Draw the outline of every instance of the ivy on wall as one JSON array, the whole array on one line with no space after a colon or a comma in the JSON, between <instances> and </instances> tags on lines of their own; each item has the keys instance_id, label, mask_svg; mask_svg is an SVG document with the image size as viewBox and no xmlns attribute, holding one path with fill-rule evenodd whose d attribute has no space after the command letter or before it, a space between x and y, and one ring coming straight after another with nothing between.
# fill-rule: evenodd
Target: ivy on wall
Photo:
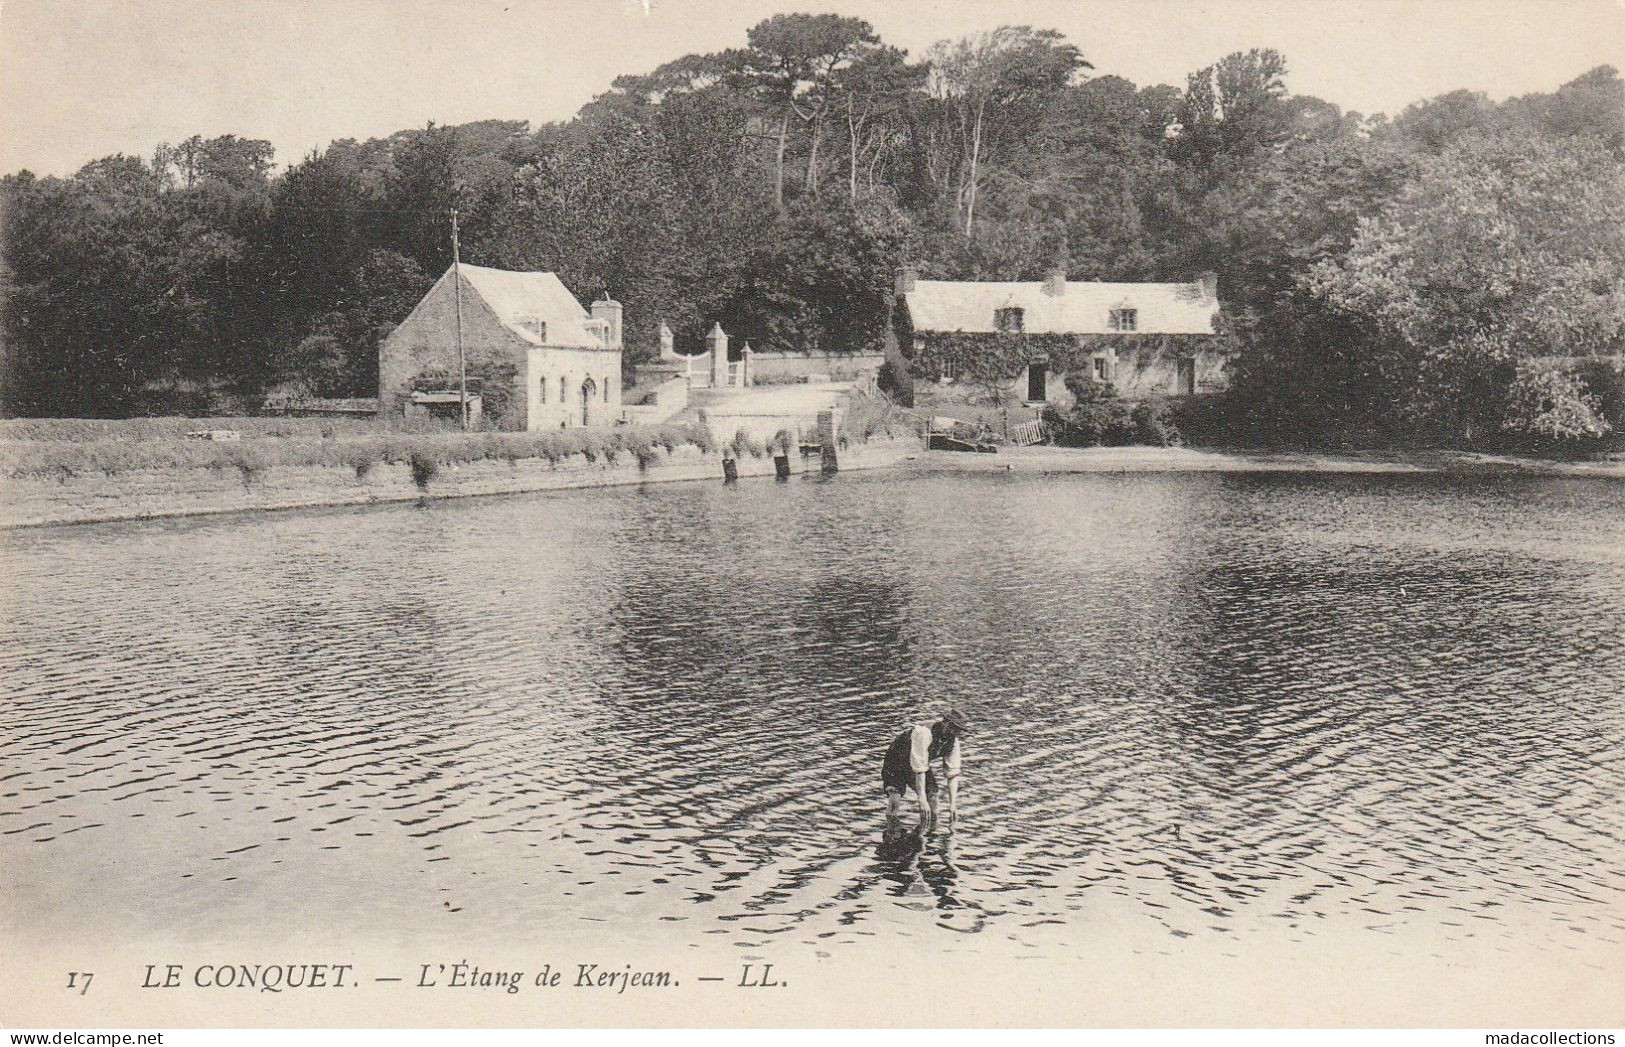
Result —
<instances>
[{"instance_id":1,"label":"ivy on wall","mask_svg":"<svg viewBox=\"0 0 1625 1047\"><path fill-rule=\"evenodd\" d=\"M957 379L983 383L1017 378L1033 360L1046 359L1050 372L1082 373L1088 370L1093 353L1117 349L1117 367L1147 368L1160 359L1191 356L1206 352L1226 352L1228 340L1218 335L1131 334L1085 335L1014 332L929 332L913 332L910 371L918 378L936 379L950 366Z\"/></svg>"},{"instance_id":2,"label":"ivy on wall","mask_svg":"<svg viewBox=\"0 0 1625 1047\"><path fill-rule=\"evenodd\" d=\"M470 368L467 377L470 394L482 397L482 415L494 423L515 422L519 419L506 419L517 376L517 365L507 361L488 360L480 362L478 369ZM458 387L458 375L443 369L431 369L415 374L408 384L410 389L420 392L454 390Z\"/></svg>"}]
</instances>

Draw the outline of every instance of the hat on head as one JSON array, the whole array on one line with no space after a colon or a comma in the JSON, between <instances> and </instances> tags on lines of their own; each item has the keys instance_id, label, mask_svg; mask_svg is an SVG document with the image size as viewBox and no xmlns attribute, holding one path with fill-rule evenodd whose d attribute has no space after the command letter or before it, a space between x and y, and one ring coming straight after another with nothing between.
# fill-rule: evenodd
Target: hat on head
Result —
<instances>
[{"instance_id":1,"label":"hat on head","mask_svg":"<svg viewBox=\"0 0 1625 1047\"><path fill-rule=\"evenodd\" d=\"M941 718L942 722L952 726L958 733L965 734L971 733L968 722L962 713L956 708L950 708Z\"/></svg>"}]
</instances>

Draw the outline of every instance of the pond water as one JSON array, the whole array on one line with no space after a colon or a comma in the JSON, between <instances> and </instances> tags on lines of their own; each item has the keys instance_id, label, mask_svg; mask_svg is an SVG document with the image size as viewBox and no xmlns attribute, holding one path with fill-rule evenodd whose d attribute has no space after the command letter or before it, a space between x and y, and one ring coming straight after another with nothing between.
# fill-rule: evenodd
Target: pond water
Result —
<instances>
[{"instance_id":1,"label":"pond water","mask_svg":"<svg viewBox=\"0 0 1625 1047\"><path fill-rule=\"evenodd\" d=\"M452 937L502 940L569 930L621 940L759 947L785 941L825 950L908 934L954 949L1062 950L1107 923L1166 939L1415 931L1556 950L1625 936L1621 799L1625 792L1625 484L1602 480L1374 475L852 475L829 482L682 484L431 504L12 532L0 548L6 595L0 627L0 887L6 927L25 940ZM959 828L919 850L883 837L878 757L905 723L948 701L972 718Z\"/></svg>"}]
</instances>

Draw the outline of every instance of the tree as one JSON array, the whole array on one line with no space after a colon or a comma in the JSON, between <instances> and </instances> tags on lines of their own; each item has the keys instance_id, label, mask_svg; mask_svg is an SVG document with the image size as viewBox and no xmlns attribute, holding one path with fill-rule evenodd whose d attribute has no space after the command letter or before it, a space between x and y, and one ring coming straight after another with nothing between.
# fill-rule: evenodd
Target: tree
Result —
<instances>
[{"instance_id":1,"label":"tree","mask_svg":"<svg viewBox=\"0 0 1625 1047\"><path fill-rule=\"evenodd\" d=\"M1457 90L1409 106L1389 125L1388 133L1402 137L1418 150L1434 154L1443 152L1464 138L1494 133L1502 124L1502 119L1493 103L1481 92Z\"/></svg>"},{"instance_id":2,"label":"tree","mask_svg":"<svg viewBox=\"0 0 1625 1047\"><path fill-rule=\"evenodd\" d=\"M1523 122L1552 136L1589 138L1617 153L1625 149L1625 85L1615 67L1603 64L1549 94L1534 94L1510 100L1503 105L1503 111L1510 120Z\"/></svg>"},{"instance_id":3,"label":"tree","mask_svg":"<svg viewBox=\"0 0 1625 1047\"><path fill-rule=\"evenodd\" d=\"M268 140L242 139L230 134L207 140L195 134L177 145L161 144L155 149L152 171L166 186L192 189L202 182L211 179L241 190L264 190L274 163L274 149Z\"/></svg>"},{"instance_id":4,"label":"tree","mask_svg":"<svg viewBox=\"0 0 1625 1047\"><path fill-rule=\"evenodd\" d=\"M887 153L901 139L891 120L907 107L911 95L925 81L926 67L907 65L903 51L889 47L881 47L869 51L838 74L836 84L839 110L847 132L848 196L855 201L858 195L860 170L867 170L867 187L872 192L876 182L876 169L884 160Z\"/></svg>"},{"instance_id":5,"label":"tree","mask_svg":"<svg viewBox=\"0 0 1625 1047\"><path fill-rule=\"evenodd\" d=\"M1572 441L1599 438L1610 434L1612 427L1603 415L1601 400L1587 389L1581 377L1548 362L1521 366L1508 394L1508 405L1503 429L1553 441Z\"/></svg>"},{"instance_id":6,"label":"tree","mask_svg":"<svg viewBox=\"0 0 1625 1047\"><path fill-rule=\"evenodd\" d=\"M287 384L304 387L317 396L374 396L378 387L377 363L379 344L414 308L434 282L413 260L390 250L373 250L356 275L351 289L334 308L313 319L306 334L276 363L275 378Z\"/></svg>"},{"instance_id":7,"label":"tree","mask_svg":"<svg viewBox=\"0 0 1625 1047\"><path fill-rule=\"evenodd\" d=\"M1270 48L1229 54L1219 62L1190 75L1178 114L1177 132L1173 138L1171 152L1175 159L1213 178L1232 175L1240 167L1288 135L1292 117L1285 103L1287 66L1283 55Z\"/></svg>"},{"instance_id":8,"label":"tree","mask_svg":"<svg viewBox=\"0 0 1625 1047\"><path fill-rule=\"evenodd\" d=\"M938 104L939 122L948 133L936 136L939 142L952 138L956 147L951 164L942 165L958 173L954 201L967 237L973 233L978 196L987 166L1005 155L1010 146L1032 133L1042 123L1050 101L1092 65L1057 32L1023 26L1008 26L956 41L935 43L928 53L931 67L926 89Z\"/></svg>"},{"instance_id":9,"label":"tree","mask_svg":"<svg viewBox=\"0 0 1625 1047\"><path fill-rule=\"evenodd\" d=\"M378 233L377 199L368 192L354 159L338 149L323 154L313 153L278 179L271 193L270 215L257 246L258 266L267 276L266 284L277 305L271 335L282 343L296 341L299 333L307 331L313 318L340 306L354 294L356 279L367 259Z\"/></svg>"},{"instance_id":10,"label":"tree","mask_svg":"<svg viewBox=\"0 0 1625 1047\"><path fill-rule=\"evenodd\" d=\"M774 247L770 263L781 299L795 302L794 313L802 323L787 340L781 335L778 345L825 352L870 352L879 350L887 313L884 293L902 251L906 232L906 219L882 200L824 205L800 204L794 209Z\"/></svg>"},{"instance_id":11,"label":"tree","mask_svg":"<svg viewBox=\"0 0 1625 1047\"><path fill-rule=\"evenodd\" d=\"M801 121L808 136L804 187L814 195L818 194L820 149L826 120L837 102L837 83L842 72L881 46L870 25L863 20L832 15L775 15L748 30L748 48L731 54L739 84L762 100L777 122L777 140L774 171L774 204L782 212L785 206L785 162L791 118Z\"/></svg>"},{"instance_id":12,"label":"tree","mask_svg":"<svg viewBox=\"0 0 1625 1047\"><path fill-rule=\"evenodd\" d=\"M465 202L465 185L458 177L458 132L453 128L430 125L421 132L398 135L384 177L383 207L386 215L385 236L388 245L411 259L427 272L443 272L451 263L449 228L450 211Z\"/></svg>"},{"instance_id":13,"label":"tree","mask_svg":"<svg viewBox=\"0 0 1625 1047\"><path fill-rule=\"evenodd\" d=\"M1438 158L1424 159L1416 178L1380 214L1362 219L1347 256L1315 265L1307 285L1340 312L1373 326L1397 363L1393 392L1416 422L1471 440L1498 426L1517 363L1548 356L1581 356L1608 351L1625 340L1625 170L1605 151L1518 136L1467 139Z\"/></svg>"},{"instance_id":14,"label":"tree","mask_svg":"<svg viewBox=\"0 0 1625 1047\"><path fill-rule=\"evenodd\" d=\"M1224 184L1206 196L1203 209L1208 221L1198 233L1201 250L1195 265L1217 271L1231 309L1268 310L1296 289L1299 279L1312 265L1343 256L1353 241L1361 218L1374 215L1387 206L1418 173L1418 157L1387 143L1373 143L1351 136L1294 141L1263 160L1246 179Z\"/></svg>"}]
</instances>

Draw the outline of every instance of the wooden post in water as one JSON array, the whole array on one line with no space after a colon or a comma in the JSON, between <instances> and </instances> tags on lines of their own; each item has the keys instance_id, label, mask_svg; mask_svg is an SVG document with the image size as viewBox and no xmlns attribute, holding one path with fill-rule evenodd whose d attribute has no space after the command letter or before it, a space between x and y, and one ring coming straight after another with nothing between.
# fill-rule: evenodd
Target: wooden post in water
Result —
<instances>
[{"instance_id":1,"label":"wooden post in water","mask_svg":"<svg viewBox=\"0 0 1625 1047\"><path fill-rule=\"evenodd\" d=\"M839 435L839 410L834 408L821 411L816 415L821 445L821 469L824 474L832 474L838 471L837 443Z\"/></svg>"},{"instance_id":2,"label":"wooden post in water","mask_svg":"<svg viewBox=\"0 0 1625 1047\"><path fill-rule=\"evenodd\" d=\"M790 480L791 472L790 456L792 436L786 431L782 431L774 440L774 457L776 477L780 482Z\"/></svg>"}]
</instances>

